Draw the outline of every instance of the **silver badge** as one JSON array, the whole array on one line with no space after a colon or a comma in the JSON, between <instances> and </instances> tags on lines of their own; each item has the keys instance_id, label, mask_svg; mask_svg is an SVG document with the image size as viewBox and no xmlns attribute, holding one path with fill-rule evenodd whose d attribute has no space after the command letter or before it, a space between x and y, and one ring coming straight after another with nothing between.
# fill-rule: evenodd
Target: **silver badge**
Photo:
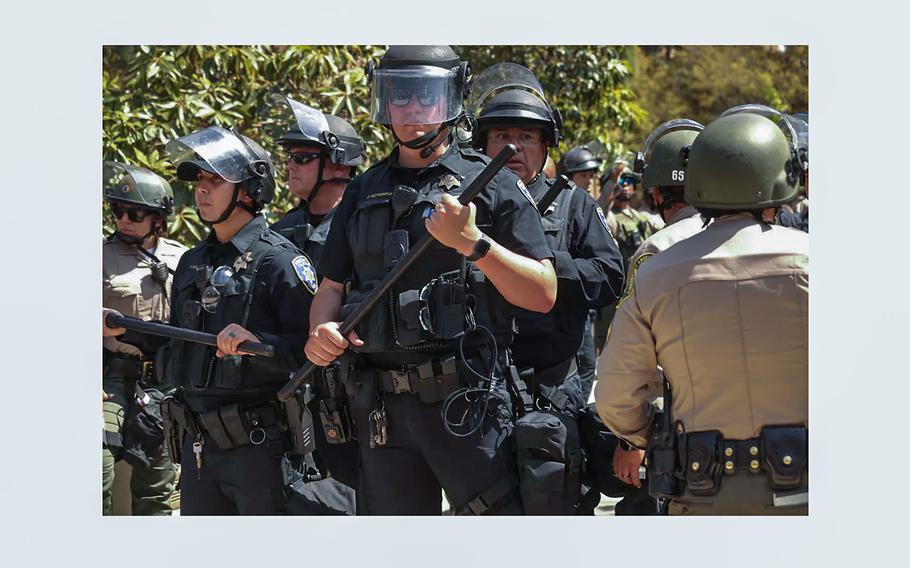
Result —
<instances>
[{"instance_id":1,"label":"silver badge","mask_svg":"<svg viewBox=\"0 0 910 568\"><path fill-rule=\"evenodd\" d=\"M245 269L252 260L252 252L248 251L236 259L233 265L234 271L239 271Z\"/></svg>"},{"instance_id":2,"label":"silver badge","mask_svg":"<svg viewBox=\"0 0 910 568\"><path fill-rule=\"evenodd\" d=\"M442 178L439 183L439 186L444 188L448 191L455 187L459 187L461 185L459 180L452 174L448 174Z\"/></svg>"}]
</instances>

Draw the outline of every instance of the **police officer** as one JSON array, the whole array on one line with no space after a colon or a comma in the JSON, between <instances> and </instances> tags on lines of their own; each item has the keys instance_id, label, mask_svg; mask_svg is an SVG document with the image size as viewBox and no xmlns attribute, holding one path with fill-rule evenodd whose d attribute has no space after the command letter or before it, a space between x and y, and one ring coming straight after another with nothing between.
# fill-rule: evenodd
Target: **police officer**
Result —
<instances>
[{"instance_id":1,"label":"police officer","mask_svg":"<svg viewBox=\"0 0 910 568\"><path fill-rule=\"evenodd\" d=\"M638 248L654 231L654 227L644 214L633 208L631 202L641 180L641 175L636 173L630 167L625 167L618 178L614 192L613 204L607 217L608 225L620 248L625 265L628 266L631 257Z\"/></svg>"},{"instance_id":2,"label":"police officer","mask_svg":"<svg viewBox=\"0 0 910 568\"><path fill-rule=\"evenodd\" d=\"M276 95L290 126L278 140L287 152L289 190L300 198L301 203L270 227L294 243L310 258L314 265L318 264L334 214L347 184L353 175L356 167L363 163L365 144L351 125L342 118L323 113L288 97ZM316 443L315 464L322 475L329 475L352 488L357 488L358 449L352 426L347 398L337 382L323 376L316 383L317 399L311 402L314 412ZM295 470L306 469L297 464ZM297 477L296 473L289 472L291 477Z\"/></svg>"},{"instance_id":3,"label":"police officer","mask_svg":"<svg viewBox=\"0 0 910 568\"><path fill-rule=\"evenodd\" d=\"M336 207L340 203L345 187L352 177L356 167L362 164L366 145L352 126L342 118L321 112L287 97L279 97L285 102L293 118L290 127L278 140L287 152L288 164L288 186L291 192L300 199L299 205L292 209L271 227L292 242L309 257L314 264L318 263Z\"/></svg>"},{"instance_id":4,"label":"police officer","mask_svg":"<svg viewBox=\"0 0 910 568\"><path fill-rule=\"evenodd\" d=\"M565 427L577 433L571 438L578 443L576 416L584 407L593 385L595 356L588 310L614 302L621 293L623 281L622 260L615 242L607 229L603 211L588 193L570 184L544 212L542 222L553 254L558 283L557 305L546 315L522 309L517 312L518 335L512 345L514 359L535 397L558 410ZM549 148L558 144L562 125L558 110L550 108L535 75L524 67L509 62L492 66L479 75L473 87L476 101L472 106L480 109L474 145L493 157L508 143L514 143L519 150L507 165L524 183L535 201L541 200L555 181L541 174ZM574 461L565 466L575 476L573 482L566 482L560 473L553 487L535 486L546 481L537 476L526 483L536 484L522 491L551 492L564 496L558 503L554 498L537 512L525 502L526 512L571 514L578 498L581 459L578 446L566 448Z\"/></svg>"},{"instance_id":5,"label":"police officer","mask_svg":"<svg viewBox=\"0 0 910 568\"><path fill-rule=\"evenodd\" d=\"M514 371L506 348L512 336L513 317L510 303L533 311L548 312L555 302L556 280L549 249L530 194L515 174L501 169L470 206L461 206L455 198L490 161L486 156L452 141L453 127L462 120L464 96L471 69L448 46L391 46L375 67L367 65L372 86L372 119L388 127L398 143L391 155L351 181L335 216L318 271L324 276L313 304L311 334L305 350L311 362L324 367L340 356L349 343L360 353L353 365L343 360L341 371L348 389L361 445L363 511L370 514L441 514L441 488L456 514L521 513L512 432L512 403L504 385ZM337 332L340 319L362 300L402 255L428 232L438 240L346 340ZM351 290L346 294L342 283L351 280Z\"/></svg>"},{"instance_id":6,"label":"police officer","mask_svg":"<svg viewBox=\"0 0 910 568\"><path fill-rule=\"evenodd\" d=\"M644 261L675 243L701 231L706 223L694 207L686 203L684 193L685 166L680 157L681 152L688 147L703 128L701 124L688 119L675 119L659 125L647 138L634 164L634 170L642 176L642 185L651 196L662 218L667 224L665 228L655 233L645 240L632 256L627 269L626 282L629 287L635 277L631 274ZM612 463L616 478L632 487L619 492L624 498L614 507L617 515L632 511L636 513L656 511L657 504L648 493L647 484L641 485L639 470L644 458L644 451L619 440L613 453Z\"/></svg>"},{"instance_id":7,"label":"police officer","mask_svg":"<svg viewBox=\"0 0 910 568\"><path fill-rule=\"evenodd\" d=\"M169 317L172 274L187 247L160 235L166 230L166 218L173 211L174 197L168 182L146 169L116 162L105 162L103 166L104 196L115 219L117 230L104 242L102 252L103 288L103 306L123 314L146 320L164 321ZM118 338L112 336L103 338L104 372L103 381L105 426L103 452L102 498L104 514L111 515L115 460L124 459L132 465L131 481L132 513L136 515L168 515L171 511L169 500L175 484L176 468L168 458L163 438L143 427L145 421L156 421L161 387L153 369L158 343L131 332Z\"/></svg>"},{"instance_id":8,"label":"police officer","mask_svg":"<svg viewBox=\"0 0 910 568\"><path fill-rule=\"evenodd\" d=\"M561 175L565 175L577 186L589 192L590 183L603 163L603 158L597 155L593 149L587 145L580 145L572 148L561 157L557 165L557 172Z\"/></svg>"},{"instance_id":9,"label":"police officer","mask_svg":"<svg viewBox=\"0 0 910 568\"><path fill-rule=\"evenodd\" d=\"M673 495L669 514L807 514L807 377L808 239L805 233L767 224L777 207L793 198L806 163L772 120L749 113L722 115L698 134L689 152L684 198L713 224L642 263L617 313L598 373L596 397L599 414L611 429L633 445L651 452L649 477L666 472L664 494ZM671 413L667 435L647 439L652 413L649 401L658 392L654 370L659 364L664 371L673 403L663 410ZM682 477L685 487L672 487ZM668 456L679 462L667 465Z\"/></svg>"},{"instance_id":10,"label":"police officer","mask_svg":"<svg viewBox=\"0 0 910 568\"><path fill-rule=\"evenodd\" d=\"M285 451L304 451L291 435L301 430L300 413L279 405L274 397L290 372L304 363L302 348L308 332L308 308L317 285L313 265L289 241L269 229L260 211L275 195L274 169L269 155L254 141L233 131L213 126L170 141L166 148L181 180L195 183L195 200L199 218L211 228L209 236L184 255L175 274L171 322L177 326L217 334L217 347L174 341L169 371L180 387L177 398L167 404L171 418L167 435L174 452L182 439L181 514L276 514L284 511L285 498L280 459ZM246 340L275 345L274 358L243 356L237 347Z\"/></svg>"}]
</instances>

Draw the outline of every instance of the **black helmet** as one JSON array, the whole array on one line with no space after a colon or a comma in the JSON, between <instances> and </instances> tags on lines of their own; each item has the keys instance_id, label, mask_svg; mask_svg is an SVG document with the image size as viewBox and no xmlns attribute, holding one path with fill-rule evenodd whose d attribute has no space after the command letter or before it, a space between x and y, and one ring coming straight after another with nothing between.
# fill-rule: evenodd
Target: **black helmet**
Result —
<instances>
[{"instance_id":1,"label":"black helmet","mask_svg":"<svg viewBox=\"0 0 910 568\"><path fill-rule=\"evenodd\" d=\"M422 116L416 116L411 119L426 124L440 124L433 131L410 141L399 140L393 130L396 141L410 148L416 149L429 147L442 130L455 124L463 117L464 100L467 94L471 72L469 63L461 60L449 46L391 46L380 60L378 66L369 61L365 70L371 85L371 115L373 120L387 126L392 126L388 106L405 107L414 99L428 111Z\"/></svg>"},{"instance_id":2,"label":"black helmet","mask_svg":"<svg viewBox=\"0 0 910 568\"><path fill-rule=\"evenodd\" d=\"M350 123L337 116L326 114L282 95L273 95L273 100L285 106L284 117L289 124L286 131L278 138L278 142L286 148L303 144L318 145L333 164L356 167L362 164L365 151L365 143Z\"/></svg>"},{"instance_id":3,"label":"black helmet","mask_svg":"<svg viewBox=\"0 0 910 568\"><path fill-rule=\"evenodd\" d=\"M255 214L273 199L275 192L275 168L268 153L255 141L233 130L227 130L218 126L212 126L168 142L165 148L172 160L177 166L177 177L184 181L196 181L199 169L218 175L228 181L235 184L234 195L231 203L217 220L211 221L200 218L205 224L217 224L227 219L237 205ZM239 191L242 186L252 199L255 206L251 208L238 201Z\"/></svg>"},{"instance_id":4,"label":"black helmet","mask_svg":"<svg viewBox=\"0 0 910 568\"><path fill-rule=\"evenodd\" d=\"M164 217L168 216L173 212L174 204L174 195L169 183L161 177L147 169L114 161L104 161L103 166L103 183L104 199L112 204L116 202L132 204L142 208L160 212Z\"/></svg>"},{"instance_id":5,"label":"black helmet","mask_svg":"<svg viewBox=\"0 0 910 568\"><path fill-rule=\"evenodd\" d=\"M586 171L599 169L603 162L603 158L599 157L592 149L590 144L584 144L572 148L561 157L557 165L558 174L569 174Z\"/></svg>"},{"instance_id":6,"label":"black helmet","mask_svg":"<svg viewBox=\"0 0 910 568\"><path fill-rule=\"evenodd\" d=\"M542 129L547 143L552 147L557 145L561 139L562 120L559 110L551 107L545 97L542 86L532 72L523 66L513 63L498 63L488 68L478 75L472 86L472 96L468 106L469 112L476 114L477 126L474 136L474 145L480 149L486 146L486 130L496 127L533 127Z\"/></svg>"}]
</instances>

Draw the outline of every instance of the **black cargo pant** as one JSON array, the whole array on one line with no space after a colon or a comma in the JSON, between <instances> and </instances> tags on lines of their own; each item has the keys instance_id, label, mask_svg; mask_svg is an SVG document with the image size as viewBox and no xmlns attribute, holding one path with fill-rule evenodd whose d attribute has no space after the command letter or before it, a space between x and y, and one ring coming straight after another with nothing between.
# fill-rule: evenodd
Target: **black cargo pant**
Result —
<instances>
[{"instance_id":1,"label":"black cargo pant","mask_svg":"<svg viewBox=\"0 0 910 568\"><path fill-rule=\"evenodd\" d=\"M586 404L591 393L596 376L596 356L593 326L597 311L589 310L581 345L577 353L577 363L581 386L582 407Z\"/></svg>"},{"instance_id":2,"label":"black cargo pant","mask_svg":"<svg viewBox=\"0 0 910 568\"><path fill-rule=\"evenodd\" d=\"M181 457L181 515L272 515L284 513L286 502L281 464L282 456L269 451L265 444L241 446L230 450L221 450L209 435L205 433L203 449L203 467L198 471L193 450L194 438L190 435L185 436Z\"/></svg>"},{"instance_id":3,"label":"black cargo pant","mask_svg":"<svg viewBox=\"0 0 910 568\"><path fill-rule=\"evenodd\" d=\"M362 478L358 493L358 514L383 515L440 515L442 511L441 490L445 491L453 511L459 511L472 500L507 478L517 479L515 459L511 405L504 389L490 402L482 427L469 437L459 438L445 431L441 415L442 402L423 403L415 393L382 393L388 425L388 444L382 447L369 448L369 412L380 404L375 378L367 376L352 399L352 408L361 448ZM487 514L523 514L516 486L513 492ZM357 373L362 377L370 372L361 370Z\"/></svg>"}]
</instances>

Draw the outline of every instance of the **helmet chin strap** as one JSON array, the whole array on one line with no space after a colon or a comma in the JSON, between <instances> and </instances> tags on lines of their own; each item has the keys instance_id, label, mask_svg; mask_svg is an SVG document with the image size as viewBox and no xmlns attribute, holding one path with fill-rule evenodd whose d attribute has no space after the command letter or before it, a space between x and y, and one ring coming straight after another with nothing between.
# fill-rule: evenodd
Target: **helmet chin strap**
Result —
<instances>
[{"instance_id":1,"label":"helmet chin strap","mask_svg":"<svg viewBox=\"0 0 910 568\"><path fill-rule=\"evenodd\" d=\"M435 144L431 144L444 130L448 129L456 123L457 119L442 122L438 127L427 133L409 141L404 141L400 139L391 124L389 127L396 142L410 149L416 150L421 148L420 157L424 159L431 155L440 146L451 138L451 131L447 136L443 137Z\"/></svg>"},{"instance_id":2,"label":"helmet chin strap","mask_svg":"<svg viewBox=\"0 0 910 568\"><path fill-rule=\"evenodd\" d=\"M202 215L197 206L195 210L200 221L207 226L211 226L219 224L227 220L238 205L254 215L257 213L251 210L251 208L240 202L238 199L240 189L240 185L239 183L235 185L231 201L225 210L216 220L210 221L205 219Z\"/></svg>"}]
</instances>

